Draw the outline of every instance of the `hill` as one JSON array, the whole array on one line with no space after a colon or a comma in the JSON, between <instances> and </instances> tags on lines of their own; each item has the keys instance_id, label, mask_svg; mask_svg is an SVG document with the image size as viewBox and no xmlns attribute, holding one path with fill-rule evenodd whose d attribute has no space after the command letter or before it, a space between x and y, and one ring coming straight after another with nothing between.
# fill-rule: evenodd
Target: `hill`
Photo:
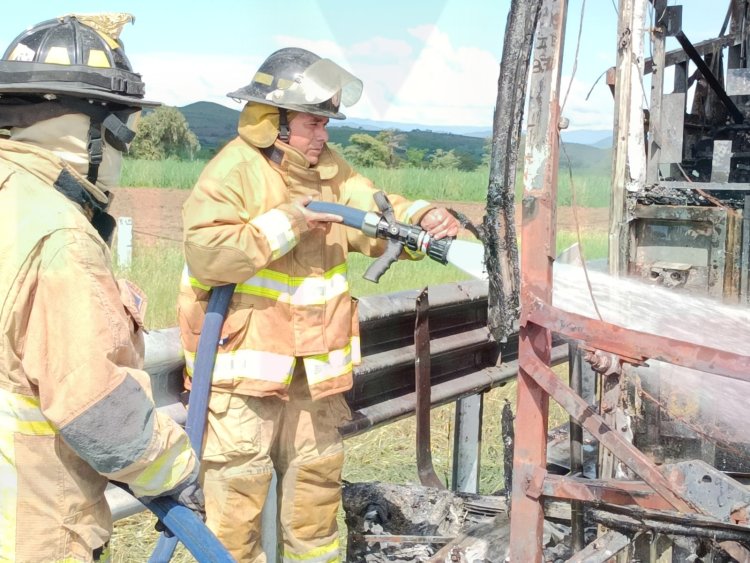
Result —
<instances>
[{"instance_id":1,"label":"hill","mask_svg":"<svg viewBox=\"0 0 750 563\"><path fill-rule=\"evenodd\" d=\"M218 148L237 135L237 123L241 112L212 102L197 102L186 106L178 108L184 115L191 129L198 138L202 148L213 153Z\"/></svg>"},{"instance_id":2,"label":"hill","mask_svg":"<svg viewBox=\"0 0 750 563\"><path fill-rule=\"evenodd\" d=\"M462 134L447 131L445 127L433 127L424 125L415 125L413 129L400 131L406 136L403 146L427 151L427 155L438 149L446 151L453 150L462 160L468 169L480 165L489 131L485 137L474 136L481 133L475 128L455 127L456 131L469 130L474 129L472 133ZM219 148L237 134L237 122L241 112L212 102L197 102L177 109L183 113L191 129L199 139L202 149L202 156L209 157ZM603 132L587 132L589 137L596 137L599 142L595 145L566 142L565 149L574 170L598 173L607 173L611 165L611 137L602 140ZM410 125L360 120L349 120L332 124L328 128L330 141L345 146L349 144L349 138L356 133L362 133L374 136L391 125ZM567 166L564 154L561 153L561 167ZM357 126L362 123L367 123L368 127Z\"/></svg>"}]
</instances>

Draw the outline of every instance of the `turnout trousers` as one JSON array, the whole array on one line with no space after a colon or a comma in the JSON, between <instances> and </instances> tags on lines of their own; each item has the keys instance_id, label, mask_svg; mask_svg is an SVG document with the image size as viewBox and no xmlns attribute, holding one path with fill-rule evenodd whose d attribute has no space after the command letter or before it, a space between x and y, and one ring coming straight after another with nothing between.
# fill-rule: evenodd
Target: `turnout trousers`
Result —
<instances>
[{"instance_id":1,"label":"turnout trousers","mask_svg":"<svg viewBox=\"0 0 750 563\"><path fill-rule=\"evenodd\" d=\"M337 427L351 416L342 393L311 401L302 362L298 360L290 387L288 402L276 397L261 397L215 392L211 395L201 469L206 502L207 524L238 562L267 563L261 545L261 514L275 468L277 476L279 550L285 563L324 563L340 561L338 531L336 517L341 498L341 472L344 458L343 441Z\"/></svg>"}]
</instances>

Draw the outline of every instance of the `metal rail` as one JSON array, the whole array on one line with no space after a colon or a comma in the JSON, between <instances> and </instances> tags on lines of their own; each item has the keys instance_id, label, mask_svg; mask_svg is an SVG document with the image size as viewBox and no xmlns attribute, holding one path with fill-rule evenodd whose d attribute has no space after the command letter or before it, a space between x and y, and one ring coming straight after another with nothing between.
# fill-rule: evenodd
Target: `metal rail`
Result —
<instances>
[{"instance_id":1,"label":"metal rail","mask_svg":"<svg viewBox=\"0 0 750 563\"><path fill-rule=\"evenodd\" d=\"M430 354L421 361L428 363L426 384L431 396L426 408L432 408L492 389L515 377L517 372L517 333L501 345L493 341L487 328L487 282L471 281L430 287L429 310L422 312L424 323L429 317L429 323L422 332ZM362 298L359 303L363 363L355 369L353 389L347 393L347 400L353 412L353 419L340 429L345 436L351 436L415 414L417 410L417 396L414 373L417 350L415 343L419 291L415 290ZM179 343L179 331L175 328L151 331L147 336L146 370L151 375L155 401L160 410L168 412L177 422L185 423L185 410L181 398L184 361ZM114 488L107 493L114 519L118 519L143 511L143 504ZM555 356L557 363L567 359L567 346L559 342ZM501 352L503 361L498 363Z\"/></svg>"}]
</instances>

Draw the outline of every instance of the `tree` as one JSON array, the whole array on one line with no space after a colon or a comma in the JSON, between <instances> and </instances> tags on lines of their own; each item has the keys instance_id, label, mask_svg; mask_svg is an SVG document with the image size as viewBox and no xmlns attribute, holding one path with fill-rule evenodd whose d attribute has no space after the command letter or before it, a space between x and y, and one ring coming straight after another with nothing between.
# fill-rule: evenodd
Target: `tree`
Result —
<instances>
[{"instance_id":1,"label":"tree","mask_svg":"<svg viewBox=\"0 0 750 563\"><path fill-rule=\"evenodd\" d=\"M193 159L195 155L200 149L200 144L196 136L190 129L185 117L176 107L162 106L142 118L137 126L137 134L130 147L129 153L132 157L150 160L161 160L170 158L181 159Z\"/></svg>"},{"instance_id":2,"label":"tree","mask_svg":"<svg viewBox=\"0 0 750 563\"><path fill-rule=\"evenodd\" d=\"M461 163L459 158L452 149L446 152L442 149L438 148L429 158L431 168L442 169L457 169Z\"/></svg>"},{"instance_id":3,"label":"tree","mask_svg":"<svg viewBox=\"0 0 750 563\"><path fill-rule=\"evenodd\" d=\"M406 149L405 158L406 166L414 168L422 168L426 166L425 156L428 150L424 149L418 149L414 147L410 147Z\"/></svg>"},{"instance_id":4,"label":"tree","mask_svg":"<svg viewBox=\"0 0 750 563\"><path fill-rule=\"evenodd\" d=\"M360 133L351 136L349 140L351 144L345 148L343 155L353 166L372 167L388 167L389 157L388 147L381 141L371 135Z\"/></svg>"},{"instance_id":5,"label":"tree","mask_svg":"<svg viewBox=\"0 0 750 563\"><path fill-rule=\"evenodd\" d=\"M387 129L379 132L376 138L384 144L388 153L387 167L394 168L398 166L400 160L396 154L402 149L402 144L406 139L406 135L402 133L398 133L396 129Z\"/></svg>"}]
</instances>

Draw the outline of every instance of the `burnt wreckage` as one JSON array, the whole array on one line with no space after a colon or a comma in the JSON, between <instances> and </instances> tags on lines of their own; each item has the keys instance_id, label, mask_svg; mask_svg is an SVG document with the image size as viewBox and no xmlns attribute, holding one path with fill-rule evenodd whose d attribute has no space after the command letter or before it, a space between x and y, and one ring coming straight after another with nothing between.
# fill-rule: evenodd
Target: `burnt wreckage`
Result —
<instances>
[{"instance_id":1,"label":"burnt wreckage","mask_svg":"<svg viewBox=\"0 0 750 563\"><path fill-rule=\"evenodd\" d=\"M750 352L724 341L727 330L739 341L750 341L750 327L725 320L719 306L726 303L746 311L750 301L750 17L748 0L730 0L718 37L693 43L682 27L683 6L661 0L619 0L616 66L606 73L615 101L608 268L612 279L636 279L671 299L671 328L689 317L707 319L697 334L665 331L656 323L647 330L611 313L623 304L604 306L609 294L597 294L588 275L581 278L595 304L590 314L566 307L552 297L559 278L554 270L555 222L559 152L561 66L568 5L565 0L511 1L499 82L484 238L490 275L487 324L495 342L502 342L498 367L518 361L518 397L514 431L505 412L507 448L514 444L514 456L505 464L513 478L504 497L449 492L430 479L429 429L420 472L425 489L375 484L348 484L345 492L351 561L750 561L750 434L737 422L749 418L745 400L750 390ZM512 217L514 181L527 79L528 101L524 167L522 250L518 256ZM570 432L549 432L547 418L550 397L571 416ZM568 360L570 383L564 384L549 366ZM635 312L649 318L649 310Z\"/></svg>"}]
</instances>

